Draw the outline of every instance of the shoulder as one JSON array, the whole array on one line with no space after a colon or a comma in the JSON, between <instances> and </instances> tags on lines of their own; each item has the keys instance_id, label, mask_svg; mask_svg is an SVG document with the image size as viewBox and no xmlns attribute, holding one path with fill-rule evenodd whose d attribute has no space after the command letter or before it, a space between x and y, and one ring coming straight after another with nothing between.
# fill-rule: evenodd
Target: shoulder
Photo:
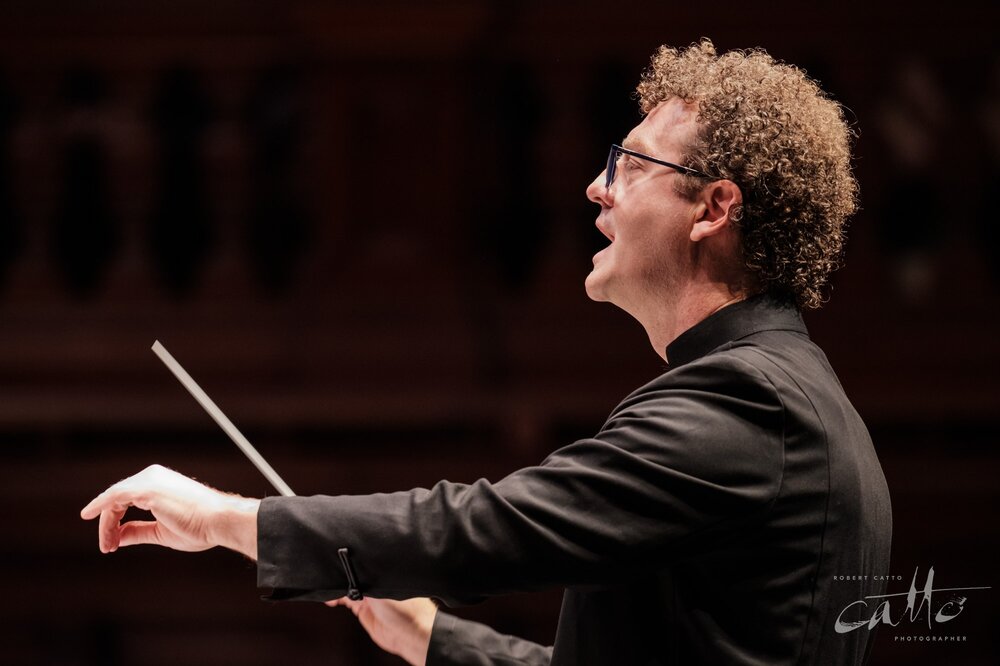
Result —
<instances>
[{"instance_id":1,"label":"shoulder","mask_svg":"<svg viewBox=\"0 0 1000 666\"><path fill-rule=\"evenodd\" d=\"M770 481L780 477L783 461L785 414L781 397L766 374L741 352L726 349L668 371L632 393L615 408L597 438L648 455L650 451L668 452L671 466L704 477L716 477L724 470L735 470Z\"/></svg>"},{"instance_id":2,"label":"shoulder","mask_svg":"<svg viewBox=\"0 0 1000 666\"><path fill-rule=\"evenodd\" d=\"M729 398L735 398L746 404L753 404L763 407L781 407L781 398L770 375L773 362L756 348L736 345L728 345L710 354L676 368L669 369L651 381L634 391L621 402L612 414L612 419L617 414L637 409L654 408L659 404L682 402L693 404L719 405Z\"/></svg>"}]
</instances>

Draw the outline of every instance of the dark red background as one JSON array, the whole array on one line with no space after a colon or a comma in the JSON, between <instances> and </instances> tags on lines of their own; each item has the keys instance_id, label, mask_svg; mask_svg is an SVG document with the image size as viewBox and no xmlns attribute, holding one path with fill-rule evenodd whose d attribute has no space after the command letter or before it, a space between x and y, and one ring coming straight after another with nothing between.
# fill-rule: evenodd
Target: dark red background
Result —
<instances>
[{"instance_id":1,"label":"dark red background","mask_svg":"<svg viewBox=\"0 0 1000 666\"><path fill-rule=\"evenodd\" d=\"M157 461L225 489L255 496L274 492L148 350L154 339L162 340L299 493L365 493L503 475L598 427L619 398L661 370L641 328L614 307L587 302L581 284L601 239L583 189L602 167L609 146L639 119L630 93L655 46L712 37L720 49L760 46L779 58L802 65L852 111L863 202L829 305L806 319L871 429L892 493L895 520L891 592L904 592L915 571L934 567L937 587L992 586L996 581L1000 360L995 331L1000 260L995 203L1000 159L1000 57L995 46L998 6L986 3L744 4L565 2L124 2L6 2L0 13L0 558L8 584L0 615L0 662L14 664L388 664L345 610L258 601L253 567L229 552L184 555L141 547L101 557L94 526L77 519L79 508L110 483ZM882 627L874 664L996 664L997 590L971 591L963 613L949 625ZM555 592L496 600L460 612L539 641L552 640L560 596ZM902 643L900 636L965 635L963 643Z\"/></svg>"}]
</instances>

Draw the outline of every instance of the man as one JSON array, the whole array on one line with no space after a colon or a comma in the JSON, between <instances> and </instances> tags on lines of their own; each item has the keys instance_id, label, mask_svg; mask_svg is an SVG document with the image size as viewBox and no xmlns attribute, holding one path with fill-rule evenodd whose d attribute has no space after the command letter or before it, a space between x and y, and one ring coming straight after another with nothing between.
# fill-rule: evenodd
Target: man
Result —
<instances>
[{"instance_id":1,"label":"man","mask_svg":"<svg viewBox=\"0 0 1000 666\"><path fill-rule=\"evenodd\" d=\"M416 664L859 664L866 661L872 642L869 630L836 631L845 607L885 588L877 578L888 571L891 518L887 487L865 426L847 399L823 353L808 338L798 308L819 306L823 287L841 252L844 222L855 210L856 184L850 170L849 133L840 108L800 71L759 52L717 54L708 40L682 50L661 47L637 89L645 118L609 156L606 169L586 190L601 209L596 225L611 242L596 257L585 287L593 300L613 302L636 318L669 368L661 376L627 396L596 435L561 448L542 462L494 483L438 483L433 489L363 497L268 498L261 501L225 495L156 465L107 489L82 511L84 519L99 516L101 550L146 542L195 551L222 544L258 561L258 582L278 599L330 600L351 607L378 643ZM554 647L544 648L437 611L423 596L456 603L557 585L567 588ZM156 521L119 523L130 504L153 511Z\"/></svg>"}]
</instances>

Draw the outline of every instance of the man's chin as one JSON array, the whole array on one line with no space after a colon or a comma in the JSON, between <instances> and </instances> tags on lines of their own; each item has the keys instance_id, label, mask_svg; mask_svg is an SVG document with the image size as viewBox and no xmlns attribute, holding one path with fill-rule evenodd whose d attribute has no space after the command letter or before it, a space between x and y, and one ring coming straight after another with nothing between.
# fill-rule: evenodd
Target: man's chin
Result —
<instances>
[{"instance_id":1,"label":"man's chin","mask_svg":"<svg viewBox=\"0 0 1000 666\"><path fill-rule=\"evenodd\" d=\"M588 297L595 302L605 302L609 301L606 291L606 286L604 282L597 278L593 272L590 273L585 281L585 290Z\"/></svg>"}]
</instances>

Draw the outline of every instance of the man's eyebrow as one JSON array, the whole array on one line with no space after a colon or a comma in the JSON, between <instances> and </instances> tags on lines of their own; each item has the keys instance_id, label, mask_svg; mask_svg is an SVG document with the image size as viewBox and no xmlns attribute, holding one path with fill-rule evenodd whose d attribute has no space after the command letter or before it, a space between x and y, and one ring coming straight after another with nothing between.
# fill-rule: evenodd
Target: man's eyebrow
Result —
<instances>
[{"instance_id":1,"label":"man's eyebrow","mask_svg":"<svg viewBox=\"0 0 1000 666\"><path fill-rule=\"evenodd\" d=\"M641 140L640 140L627 137L623 139L621 144L624 148L638 152L646 152L649 150Z\"/></svg>"}]
</instances>

